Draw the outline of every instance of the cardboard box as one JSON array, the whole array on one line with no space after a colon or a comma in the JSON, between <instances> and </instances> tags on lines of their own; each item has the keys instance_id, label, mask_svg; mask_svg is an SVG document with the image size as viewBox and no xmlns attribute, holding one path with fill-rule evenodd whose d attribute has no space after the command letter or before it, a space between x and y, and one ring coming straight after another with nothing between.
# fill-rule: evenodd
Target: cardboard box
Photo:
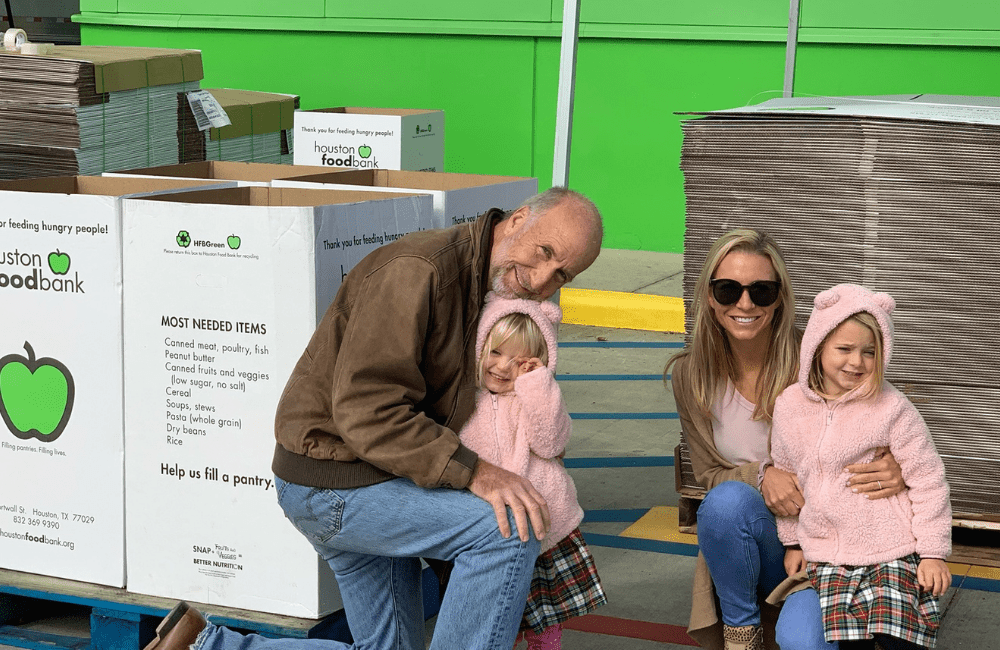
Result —
<instances>
[{"instance_id":1,"label":"cardboard box","mask_svg":"<svg viewBox=\"0 0 1000 650\"><path fill-rule=\"evenodd\" d=\"M0 222L0 303L6 318L0 333L0 563L4 568L120 587L125 585L124 548L124 430L123 425L121 196L218 184L177 180L113 179L94 177L58 177L0 183L0 202L5 207Z\"/></svg>"},{"instance_id":2,"label":"cardboard box","mask_svg":"<svg viewBox=\"0 0 1000 650\"><path fill-rule=\"evenodd\" d=\"M268 186L273 179L331 172L328 168L319 167L225 161L202 161L189 163L135 169L116 172L107 172L103 175L109 177L134 176L152 178L216 179L234 181L240 186Z\"/></svg>"},{"instance_id":3,"label":"cardboard box","mask_svg":"<svg viewBox=\"0 0 1000 650\"><path fill-rule=\"evenodd\" d=\"M294 95L230 89L208 89L226 112L231 122L229 126L210 129L210 136L212 140L228 139L257 134L270 133L293 128L295 110L298 104L298 97Z\"/></svg>"},{"instance_id":4,"label":"cardboard box","mask_svg":"<svg viewBox=\"0 0 1000 650\"><path fill-rule=\"evenodd\" d=\"M294 164L369 169L430 171L444 172L444 112L439 110L424 110L340 107L334 108L296 111L294 118Z\"/></svg>"},{"instance_id":5,"label":"cardboard box","mask_svg":"<svg viewBox=\"0 0 1000 650\"><path fill-rule=\"evenodd\" d=\"M363 254L381 242L359 237L347 239L343 233L354 224L379 223L378 239L411 229L431 208L430 196L249 187L124 202L125 257L126 415L129 444L126 466L127 510L127 561L130 591L299 617L318 617L342 607L331 570L283 515L277 503L270 466L274 448L274 415L279 396L341 279L344 252Z\"/></svg>"},{"instance_id":6,"label":"cardboard box","mask_svg":"<svg viewBox=\"0 0 1000 650\"><path fill-rule=\"evenodd\" d=\"M372 191L429 193L434 199L434 228L443 228L475 220L480 215L493 207L511 211L537 193L537 179L533 178L447 173L371 170L360 170L276 179L272 186L279 187L323 187L329 189L367 189Z\"/></svg>"}]
</instances>

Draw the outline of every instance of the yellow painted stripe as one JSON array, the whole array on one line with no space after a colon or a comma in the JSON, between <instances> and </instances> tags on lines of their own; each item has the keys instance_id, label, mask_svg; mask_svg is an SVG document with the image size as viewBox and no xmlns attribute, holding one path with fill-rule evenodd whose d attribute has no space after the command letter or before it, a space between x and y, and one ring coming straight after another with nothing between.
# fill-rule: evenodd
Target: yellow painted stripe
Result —
<instances>
[{"instance_id":1,"label":"yellow painted stripe","mask_svg":"<svg viewBox=\"0 0 1000 650\"><path fill-rule=\"evenodd\" d=\"M995 580L1000 580L1000 568L980 566L972 566L967 574L968 577L983 578Z\"/></svg>"},{"instance_id":2,"label":"yellow painted stripe","mask_svg":"<svg viewBox=\"0 0 1000 650\"><path fill-rule=\"evenodd\" d=\"M966 576L968 573L971 567L970 565L962 563L946 562L949 570L953 576Z\"/></svg>"},{"instance_id":3,"label":"yellow painted stripe","mask_svg":"<svg viewBox=\"0 0 1000 650\"><path fill-rule=\"evenodd\" d=\"M661 506L652 508L649 512L620 534L621 536L635 538L681 543L697 545L697 535L678 532L678 507Z\"/></svg>"},{"instance_id":4,"label":"yellow painted stripe","mask_svg":"<svg viewBox=\"0 0 1000 650\"><path fill-rule=\"evenodd\" d=\"M684 307L682 298L622 292L564 288L560 292L560 303L563 313L563 322L575 324L651 331L684 332Z\"/></svg>"}]
</instances>

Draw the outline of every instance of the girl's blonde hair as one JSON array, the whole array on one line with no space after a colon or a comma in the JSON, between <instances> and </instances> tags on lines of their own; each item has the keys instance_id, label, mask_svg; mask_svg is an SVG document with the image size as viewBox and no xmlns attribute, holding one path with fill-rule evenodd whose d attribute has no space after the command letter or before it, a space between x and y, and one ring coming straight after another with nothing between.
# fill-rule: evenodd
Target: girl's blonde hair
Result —
<instances>
[{"instance_id":1,"label":"girl's blonde hair","mask_svg":"<svg viewBox=\"0 0 1000 650\"><path fill-rule=\"evenodd\" d=\"M812 361L808 378L809 387L824 398L829 398L829 394L826 390L823 372L820 357L824 347L834 331L846 322L853 321L867 328L873 335L875 342L873 370L866 382L855 389L859 392L860 399L866 399L877 396L881 389L884 377L883 348L883 333L875 316L867 312L857 312L843 321L826 336L817 348Z\"/></svg>"},{"instance_id":2,"label":"girl's blonde hair","mask_svg":"<svg viewBox=\"0 0 1000 650\"><path fill-rule=\"evenodd\" d=\"M487 361L490 351L502 345L510 339L517 344L530 357L537 357L543 365L548 365L548 355L546 342L542 332L537 324L529 315L522 313L512 313L498 319L486 336L482 350L480 350L477 371L477 387L483 387Z\"/></svg>"},{"instance_id":3,"label":"girl's blonde hair","mask_svg":"<svg viewBox=\"0 0 1000 650\"><path fill-rule=\"evenodd\" d=\"M728 379L737 380L737 370L732 351L726 332L717 321L709 301L710 283L717 268L730 252L739 251L762 256L769 260L780 284L779 297L772 321L765 363L758 381L753 416L754 420L771 420L774 402L782 390L797 380L799 361L799 344L801 336L794 324L795 300L791 282L780 248L774 239L764 232L754 229L737 229L724 234L712 245L695 286L692 303L693 327L689 346L669 361L664 372L664 382L673 363L684 356L688 357L685 380L692 387L693 395L702 417L711 420L711 407L720 385Z\"/></svg>"}]
</instances>

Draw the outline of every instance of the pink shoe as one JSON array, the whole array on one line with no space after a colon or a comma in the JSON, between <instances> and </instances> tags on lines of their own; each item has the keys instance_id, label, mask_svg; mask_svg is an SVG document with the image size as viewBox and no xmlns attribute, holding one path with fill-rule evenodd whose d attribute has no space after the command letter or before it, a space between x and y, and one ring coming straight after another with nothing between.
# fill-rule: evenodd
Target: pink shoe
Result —
<instances>
[{"instance_id":1,"label":"pink shoe","mask_svg":"<svg viewBox=\"0 0 1000 650\"><path fill-rule=\"evenodd\" d=\"M524 636L527 643L528 650L561 650L561 640L562 634L561 625L557 624L547 628L540 634L536 634L531 630L527 630Z\"/></svg>"}]
</instances>

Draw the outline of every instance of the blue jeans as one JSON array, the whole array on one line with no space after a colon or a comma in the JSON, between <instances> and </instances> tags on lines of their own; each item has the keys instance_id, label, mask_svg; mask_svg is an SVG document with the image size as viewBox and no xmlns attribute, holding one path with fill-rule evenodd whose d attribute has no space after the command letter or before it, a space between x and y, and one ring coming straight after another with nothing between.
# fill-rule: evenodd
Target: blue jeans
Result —
<instances>
[{"instance_id":1,"label":"blue jeans","mask_svg":"<svg viewBox=\"0 0 1000 650\"><path fill-rule=\"evenodd\" d=\"M699 546L711 574L720 605L723 624L738 627L761 624L759 604L787 575L783 563L785 550L777 535L775 519L757 490L744 482L727 481L709 491L699 508L697 516ZM836 649L837 644L826 644L823 639L821 611L817 597L814 603L799 594L816 594L811 589L791 595L783 606L776 629L779 646L793 650Z\"/></svg>"},{"instance_id":2,"label":"blue jeans","mask_svg":"<svg viewBox=\"0 0 1000 650\"><path fill-rule=\"evenodd\" d=\"M210 624L195 643L194 650L291 650L289 644L310 650L340 650L349 648L415 650L424 648L424 622L420 581L422 556L456 563L436 623L431 650L460 648L510 650L518 630L540 544L532 535L527 543L520 542L516 533L505 539L500 534L492 507L466 490L424 489L403 478L361 488L332 490L311 488L289 483L275 477L279 503L287 516L335 572L355 645L323 640L267 639L256 635L244 636ZM517 527L510 517L512 531Z\"/></svg>"}]
</instances>

